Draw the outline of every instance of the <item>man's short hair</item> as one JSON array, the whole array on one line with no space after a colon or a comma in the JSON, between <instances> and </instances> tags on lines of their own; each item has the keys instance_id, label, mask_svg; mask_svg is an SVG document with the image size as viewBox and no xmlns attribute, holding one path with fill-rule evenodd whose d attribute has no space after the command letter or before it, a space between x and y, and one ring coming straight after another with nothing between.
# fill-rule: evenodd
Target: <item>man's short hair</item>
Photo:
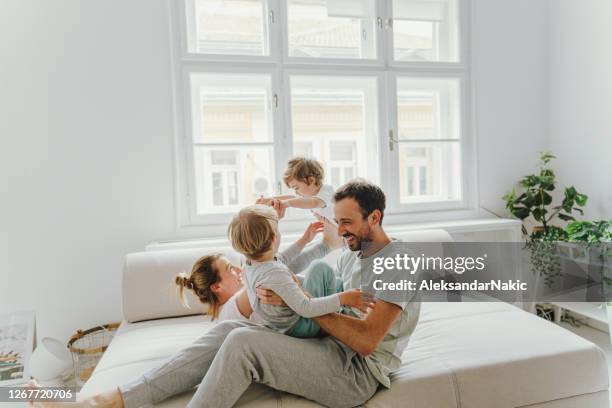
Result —
<instances>
[{"instance_id":1,"label":"man's short hair","mask_svg":"<svg viewBox=\"0 0 612 408\"><path fill-rule=\"evenodd\" d=\"M380 224L381 226L386 204L386 198L384 193L381 188L374 184L363 179L356 179L346 183L337 190L336 191L334 197L334 202L337 202L346 198L352 198L357 202L361 210L362 215L364 219L375 210L381 211Z\"/></svg>"}]
</instances>

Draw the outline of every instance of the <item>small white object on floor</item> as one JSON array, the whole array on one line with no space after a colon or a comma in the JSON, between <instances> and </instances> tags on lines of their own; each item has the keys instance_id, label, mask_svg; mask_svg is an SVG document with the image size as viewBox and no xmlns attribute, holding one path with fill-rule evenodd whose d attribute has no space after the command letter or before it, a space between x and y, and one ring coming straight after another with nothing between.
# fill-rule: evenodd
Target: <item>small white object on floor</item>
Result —
<instances>
[{"instance_id":1,"label":"small white object on floor","mask_svg":"<svg viewBox=\"0 0 612 408\"><path fill-rule=\"evenodd\" d=\"M32 377L38 380L41 385L45 382L60 382L59 376L71 367L72 363L71 357L65 346L59 340L49 337L44 337L32 355L30 360L31 372Z\"/></svg>"}]
</instances>

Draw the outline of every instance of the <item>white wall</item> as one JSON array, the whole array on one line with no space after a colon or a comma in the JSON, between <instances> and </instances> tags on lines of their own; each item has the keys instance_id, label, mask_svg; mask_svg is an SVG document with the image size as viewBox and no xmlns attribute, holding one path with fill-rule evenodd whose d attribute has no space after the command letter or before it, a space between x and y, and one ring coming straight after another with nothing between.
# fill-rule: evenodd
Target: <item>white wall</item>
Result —
<instances>
[{"instance_id":1,"label":"white wall","mask_svg":"<svg viewBox=\"0 0 612 408\"><path fill-rule=\"evenodd\" d=\"M169 234L174 229L173 176L168 29L164 0L117 0L89 1L3 0L0 5L0 284L0 312L27 309L37 310L38 337L50 335L65 339L76 329L119 319L121 315L120 273L125 253L142 249L151 239Z\"/></svg>"},{"instance_id":2,"label":"white wall","mask_svg":"<svg viewBox=\"0 0 612 408\"><path fill-rule=\"evenodd\" d=\"M612 218L612 23L612 2L603 0L553 0L550 6L550 77L549 86L550 114L549 118L550 138L550 149L558 156L557 163L559 181L568 185L573 184L579 191L588 194L589 198L584 219Z\"/></svg>"},{"instance_id":3,"label":"white wall","mask_svg":"<svg viewBox=\"0 0 612 408\"><path fill-rule=\"evenodd\" d=\"M124 254L143 249L146 242L174 234L174 181L168 33L165 0L54 0L3 0L0 5L0 234L1 311L36 309L40 337L51 335L65 340L75 329L121 319L121 270ZM546 147L547 121L547 2L543 0L474 0L474 70L479 148L479 186L482 205L503 212L500 196L522 175L532 170L538 152Z\"/></svg>"},{"instance_id":4,"label":"white wall","mask_svg":"<svg viewBox=\"0 0 612 408\"><path fill-rule=\"evenodd\" d=\"M475 90L476 134L477 132L480 199L480 205L502 215L507 215L501 197L523 176L533 171L539 156L538 152L547 149L547 117L548 113L547 84L548 70L547 57L547 24L548 2L544 0L473 0L473 79Z\"/></svg>"}]
</instances>

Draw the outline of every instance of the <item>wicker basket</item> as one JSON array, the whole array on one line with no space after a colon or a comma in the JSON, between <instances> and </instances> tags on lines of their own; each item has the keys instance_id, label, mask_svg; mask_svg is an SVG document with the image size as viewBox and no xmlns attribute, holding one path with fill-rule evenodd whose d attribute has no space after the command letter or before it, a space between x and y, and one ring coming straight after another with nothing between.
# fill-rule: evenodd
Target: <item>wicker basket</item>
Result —
<instances>
[{"instance_id":1,"label":"wicker basket","mask_svg":"<svg viewBox=\"0 0 612 408\"><path fill-rule=\"evenodd\" d=\"M120 323L113 323L94 327L83 331L79 330L71 337L67 345L69 350L71 351L76 382L78 386L82 386L90 377L99 361L110 343Z\"/></svg>"}]
</instances>

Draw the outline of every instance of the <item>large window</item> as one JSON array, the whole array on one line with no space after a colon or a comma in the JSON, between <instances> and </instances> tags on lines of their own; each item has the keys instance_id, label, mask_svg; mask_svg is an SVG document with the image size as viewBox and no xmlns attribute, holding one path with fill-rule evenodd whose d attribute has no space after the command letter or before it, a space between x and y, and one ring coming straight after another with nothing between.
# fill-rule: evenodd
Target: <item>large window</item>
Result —
<instances>
[{"instance_id":1,"label":"large window","mask_svg":"<svg viewBox=\"0 0 612 408\"><path fill-rule=\"evenodd\" d=\"M173 14L175 91L178 140L179 201L182 225L222 223L241 206L252 203L259 197L288 192L280 181L288 159L294 156L314 157L324 165L326 182L336 187L358 176L380 184L388 195L388 213L468 208L470 204L471 157L467 84L469 69L465 56L466 0L169 0Z\"/></svg>"}]
</instances>

